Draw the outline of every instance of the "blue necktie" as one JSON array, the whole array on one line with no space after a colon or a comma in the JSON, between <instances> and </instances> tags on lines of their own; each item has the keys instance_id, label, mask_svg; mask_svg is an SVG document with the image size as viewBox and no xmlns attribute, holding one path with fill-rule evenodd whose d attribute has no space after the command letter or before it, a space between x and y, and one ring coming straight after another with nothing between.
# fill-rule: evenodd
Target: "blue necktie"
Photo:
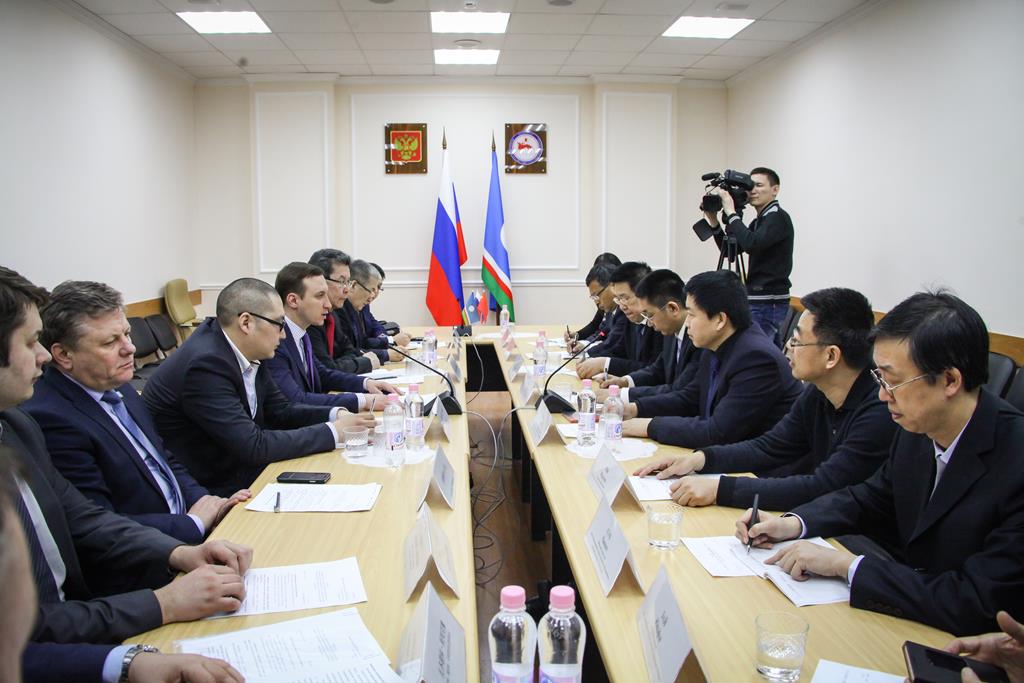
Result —
<instances>
[{"instance_id":1,"label":"blue necktie","mask_svg":"<svg viewBox=\"0 0 1024 683\"><path fill-rule=\"evenodd\" d=\"M115 391L105 391L101 400L110 405L118 419L145 452L144 460L150 460L156 465L155 469L146 463L151 471L155 470L163 479L171 493L173 500L168 501L171 513L183 515L186 511L183 498L175 477L164 460L146 444L150 443L138 425L127 411L120 393Z\"/></svg>"},{"instance_id":2,"label":"blue necktie","mask_svg":"<svg viewBox=\"0 0 1024 683\"><path fill-rule=\"evenodd\" d=\"M31 517L21 495L14 495L16 506L16 510L24 530L26 539L29 549L33 576L39 595L39 602L44 603L56 603L61 601L57 588L56 581L41 545Z\"/></svg>"},{"instance_id":3,"label":"blue necktie","mask_svg":"<svg viewBox=\"0 0 1024 683\"><path fill-rule=\"evenodd\" d=\"M710 418L712 411L712 404L717 388L718 380L719 358L712 352L710 361L709 384L704 413L704 419Z\"/></svg>"}]
</instances>

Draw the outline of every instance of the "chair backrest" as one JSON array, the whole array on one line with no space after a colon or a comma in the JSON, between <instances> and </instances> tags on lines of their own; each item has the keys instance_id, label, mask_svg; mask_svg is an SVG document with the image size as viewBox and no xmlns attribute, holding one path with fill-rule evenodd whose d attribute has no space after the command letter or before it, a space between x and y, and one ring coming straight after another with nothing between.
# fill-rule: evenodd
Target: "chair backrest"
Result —
<instances>
[{"instance_id":1,"label":"chair backrest","mask_svg":"<svg viewBox=\"0 0 1024 683\"><path fill-rule=\"evenodd\" d=\"M1020 411L1024 412L1024 370L1018 370L1012 379L1006 392L1005 399Z\"/></svg>"},{"instance_id":2,"label":"chair backrest","mask_svg":"<svg viewBox=\"0 0 1024 683\"><path fill-rule=\"evenodd\" d=\"M167 310L172 321L178 326L196 319L197 315L189 297L187 281L183 279L172 279L166 284L164 297Z\"/></svg>"},{"instance_id":3,"label":"chair backrest","mask_svg":"<svg viewBox=\"0 0 1024 683\"><path fill-rule=\"evenodd\" d=\"M1015 371L1016 367L1012 359L1002 354L995 352L989 352L988 370L989 378L986 384L990 391L1000 396L1004 395Z\"/></svg>"},{"instance_id":4,"label":"chair backrest","mask_svg":"<svg viewBox=\"0 0 1024 683\"><path fill-rule=\"evenodd\" d=\"M143 365L146 358L157 354L159 348L156 340L149 326L143 318L139 317L129 317L128 320L131 330L132 342L136 349L135 356L135 363L137 368Z\"/></svg>"},{"instance_id":5,"label":"chair backrest","mask_svg":"<svg viewBox=\"0 0 1024 683\"><path fill-rule=\"evenodd\" d=\"M174 349L178 346L178 341L173 328L168 318L162 314L154 314L146 317L145 321L149 327L154 337L159 349L166 354Z\"/></svg>"}]
</instances>

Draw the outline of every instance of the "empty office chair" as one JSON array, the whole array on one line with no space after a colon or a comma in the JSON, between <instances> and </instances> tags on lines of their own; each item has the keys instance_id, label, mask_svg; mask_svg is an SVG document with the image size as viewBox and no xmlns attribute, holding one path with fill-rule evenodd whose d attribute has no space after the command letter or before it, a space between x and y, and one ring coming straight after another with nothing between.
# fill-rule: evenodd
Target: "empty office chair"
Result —
<instances>
[{"instance_id":1,"label":"empty office chair","mask_svg":"<svg viewBox=\"0 0 1024 683\"><path fill-rule=\"evenodd\" d=\"M986 386L993 393L999 396L1003 396L1016 369L1015 364L1012 359L1002 354L995 352L989 352L988 372L989 376Z\"/></svg>"},{"instance_id":2,"label":"empty office chair","mask_svg":"<svg viewBox=\"0 0 1024 683\"><path fill-rule=\"evenodd\" d=\"M145 321L153 335L160 351L165 357L178 347L178 340L173 327L168 317L162 314L154 314L146 317Z\"/></svg>"},{"instance_id":3,"label":"empty office chair","mask_svg":"<svg viewBox=\"0 0 1024 683\"><path fill-rule=\"evenodd\" d=\"M1018 370L1012 379L1006 392L1005 399L1016 408L1024 413L1024 370Z\"/></svg>"},{"instance_id":4,"label":"empty office chair","mask_svg":"<svg viewBox=\"0 0 1024 683\"><path fill-rule=\"evenodd\" d=\"M129 317L128 321L131 328L132 342L136 349L135 356L135 379L145 380L155 372L161 360L161 356L157 342L149 326L142 317ZM140 389L138 383L132 383L136 388Z\"/></svg>"},{"instance_id":5,"label":"empty office chair","mask_svg":"<svg viewBox=\"0 0 1024 683\"><path fill-rule=\"evenodd\" d=\"M189 296L187 281L179 278L168 281L165 287L165 305L171 319L181 332L182 339L187 338L193 328L201 322L198 318L194 307Z\"/></svg>"}]
</instances>

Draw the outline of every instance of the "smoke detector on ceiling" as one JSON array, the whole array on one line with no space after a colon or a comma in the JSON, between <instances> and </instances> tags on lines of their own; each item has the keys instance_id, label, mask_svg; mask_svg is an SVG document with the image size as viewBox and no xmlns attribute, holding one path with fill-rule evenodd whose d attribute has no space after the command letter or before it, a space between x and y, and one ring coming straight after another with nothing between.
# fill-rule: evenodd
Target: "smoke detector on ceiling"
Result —
<instances>
[{"instance_id":1,"label":"smoke detector on ceiling","mask_svg":"<svg viewBox=\"0 0 1024 683\"><path fill-rule=\"evenodd\" d=\"M552 6L559 7L564 7L573 5L575 2L575 0L547 0L548 4Z\"/></svg>"}]
</instances>

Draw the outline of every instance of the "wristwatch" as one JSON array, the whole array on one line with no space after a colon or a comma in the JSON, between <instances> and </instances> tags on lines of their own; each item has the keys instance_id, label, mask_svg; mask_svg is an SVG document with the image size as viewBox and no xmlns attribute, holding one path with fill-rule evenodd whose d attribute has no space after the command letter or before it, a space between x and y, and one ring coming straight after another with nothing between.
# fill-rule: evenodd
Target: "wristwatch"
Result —
<instances>
[{"instance_id":1,"label":"wristwatch","mask_svg":"<svg viewBox=\"0 0 1024 683\"><path fill-rule=\"evenodd\" d=\"M137 644L130 647L126 652L122 661L120 676L117 683L128 683L129 679L129 673L130 667L135 657L142 653L160 653L159 649L151 645Z\"/></svg>"}]
</instances>

